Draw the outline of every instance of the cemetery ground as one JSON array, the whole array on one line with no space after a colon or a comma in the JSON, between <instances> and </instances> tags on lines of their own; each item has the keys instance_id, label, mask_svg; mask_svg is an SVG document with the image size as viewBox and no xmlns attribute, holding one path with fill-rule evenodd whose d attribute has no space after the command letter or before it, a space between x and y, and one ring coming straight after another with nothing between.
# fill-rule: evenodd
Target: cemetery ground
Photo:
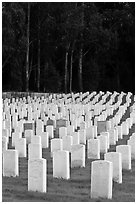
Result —
<instances>
[{"instance_id":1,"label":"cemetery ground","mask_svg":"<svg viewBox=\"0 0 137 204\"><path fill-rule=\"evenodd\" d=\"M86 146L86 164L85 168L70 168L70 178L69 180L53 178L53 174L52 159L50 155L50 146L46 149L42 149L42 157L47 160L47 193L29 192L28 189L28 152L26 158L19 158L19 177L14 177L16 178L10 177L11 178L6 177L2 177L2 201L5 202L102 202L135 202L135 160L132 160L132 166L131 170L122 170L122 184L120 184L113 182L112 200L104 199L100 198L100 199L90 199L91 183L91 163L95 160L87 159L87 143ZM115 146L110 146L109 152L116 151L116 145L127 144L127 141L130 137L135 131L135 125L133 125L129 132L129 135L124 135L122 139L117 142ZM8 148L13 149L11 145L11 137ZM104 154L101 154L101 159L104 159ZM59 137L58 136L55 131L55 137Z\"/></svg>"}]
</instances>

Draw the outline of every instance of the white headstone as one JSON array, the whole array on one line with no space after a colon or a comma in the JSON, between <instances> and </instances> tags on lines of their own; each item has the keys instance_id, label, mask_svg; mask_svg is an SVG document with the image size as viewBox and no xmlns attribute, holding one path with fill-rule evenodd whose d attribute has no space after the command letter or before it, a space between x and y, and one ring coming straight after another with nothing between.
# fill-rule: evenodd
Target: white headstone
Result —
<instances>
[{"instance_id":1,"label":"white headstone","mask_svg":"<svg viewBox=\"0 0 137 204\"><path fill-rule=\"evenodd\" d=\"M112 145L116 145L116 142L115 131L116 130L113 129L109 130L109 144Z\"/></svg>"},{"instance_id":2,"label":"white headstone","mask_svg":"<svg viewBox=\"0 0 137 204\"><path fill-rule=\"evenodd\" d=\"M113 163L113 179L115 182L122 183L122 157L121 153L115 152L108 152L110 153L107 153L104 155L104 159Z\"/></svg>"},{"instance_id":3,"label":"white headstone","mask_svg":"<svg viewBox=\"0 0 137 204\"><path fill-rule=\"evenodd\" d=\"M69 151L70 152L71 151L71 147L73 143L73 137L71 136L67 136L62 138L63 144L63 150Z\"/></svg>"},{"instance_id":4,"label":"white headstone","mask_svg":"<svg viewBox=\"0 0 137 204\"><path fill-rule=\"evenodd\" d=\"M12 134L12 146L15 147L15 143L18 139L22 137L22 133L20 132L15 132L13 133Z\"/></svg>"},{"instance_id":5,"label":"white headstone","mask_svg":"<svg viewBox=\"0 0 137 204\"><path fill-rule=\"evenodd\" d=\"M128 135L129 133L128 123L124 121L122 124L122 129L123 135Z\"/></svg>"},{"instance_id":6,"label":"white headstone","mask_svg":"<svg viewBox=\"0 0 137 204\"><path fill-rule=\"evenodd\" d=\"M74 132L72 133L73 141L73 145L81 144L80 143L80 141L79 132Z\"/></svg>"},{"instance_id":7,"label":"white headstone","mask_svg":"<svg viewBox=\"0 0 137 204\"><path fill-rule=\"evenodd\" d=\"M4 152L3 153L3 176L10 177L14 177L19 176L19 171L18 156L18 151L16 150L8 150Z\"/></svg>"},{"instance_id":8,"label":"white headstone","mask_svg":"<svg viewBox=\"0 0 137 204\"><path fill-rule=\"evenodd\" d=\"M82 130L77 131L79 132L79 136L80 142L79 140L80 144L85 144L86 146L86 130L84 129Z\"/></svg>"},{"instance_id":9,"label":"white headstone","mask_svg":"<svg viewBox=\"0 0 137 204\"><path fill-rule=\"evenodd\" d=\"M42 157L42 145L40 144L30 143L28 146L28 158L29 160L36 159L41 159Z\"/></svg>"},{"instance_id":10,"label":"white headstone","mask_svg":"<svg viewBox=\"0 0 137 204\"><path fill-rule=\"evenodd\" d=\"M120 145L116 146L116 152L118 152L122 154L122 169L130 170L131 168L131 146L129 145Z\"/></svg>"},{"instance_id":11,"label":"white headstone","mask_svg":"<svg viewBox=\"0 0 137 204\"><path fill-rule=\"evenodd\" d=\"M7 138L9 142L9 133L8 129L2 129L2 136L8 137Z\"/></svg>"},{"instance_id":12,"label":"white headstone","mask_svg":"<svg viewBox=\"0 0 137 204\"><path fill-rule=\"evenodd\" d=\"M118 139L123 139L122 129L122 125L119 125L117 126L118 130Z\"/></svg>"},{"instance_id":13,"label":"white headstone","mask_svg":"<svg viewBox=\"0 0 137 204\"><path fill-rule=\"evenodd\" d=\"M31 143L34 144L41 144L41 136L35 135L31 137Z\"/></svg>"},{"instance_id":14,"label":"white headstone","mask_svg":"<svg viewBox=\"0 0 137 204\"><path fill-rule=\"evenodd\" d=\"M6 151L8 148L8 138L4 136L2 138L2 153Z\"/></svg>"},{"instance_id":15,"label":"white headstone","mask_svg":"<svg viewBox=\"0 0 137 204\"><path fill-rule=\"evenodd\" d=\"M72 135L74 131L74 126L73 125L69 125L67 128L67 135Z\"/></svg>"},{"instance_id":16,"label":"white headstone","mask_svg":"<svg viewBox=\"0 0 137 204\"><path fill-rule=\"evenodd\" d=\"M115 140L118 141L118 129L116 125L114 129L115 131Z\"/></svg>"},{"instance_id":17,"label":"white headstone","mask_svg":"<svg viewBox=\"0 0 137 204\"><path fill-rule=\"evenodd\" d=\"M127 143L127 144L131 146L131 159L135 159L135 137L133 136L131 136Z\"/></svg>"},{"instance_id":18,"label":"white headstone","mask_svg":"<svg viewBox=\"0 0 137 204\"><path fill-rule=\"evenodd\" d=\"M48 132L49 136L49 138L54 138L54 129L52 125L48 125L50 126L46 126L46 132Z\"/></svg>"},{"instance_id":19,"label":"white headstone","mask_svg":"<svg viewBox=\"0 0 137 204\"><path fill-rule=\"evenodd\" d=\"M88 159L100 159L100 140L98 139L90 139L88 140L88 144L87 155Z\"/></svg>"},{"instance_id":20,"label":"white headstone","mask_svg":"<svg viewBox=\"0 0 137 204\"><path fill-rule=\"evenodd\" d=\"M38 159L28 160L28 191L35 191L45 193L47 190L47 166L46 159L45 159L41 158L43 159Z\"/></svg>"},{"instance_id":21,"label":"white headstone","mask_svg":"<svg viewBox=\"0 0 137 204\"><path fill-rule=\"evenodd\" d=\"M86 137L87 141L89 139L94 139L94 130L95 130L94 126L92 126L87 128L86 129Z\"/></svg>"},{"instance_id":22,"label":"white headstone","mask_svg":"<svg viewBox=\"0 0 137 204\"><path fill-rule=\"evenodd\" d=\"M71 178L70 177L70 173L69 158L69 152L67 151L55 151L57 152L53 152L53 177L67 179Z\"/></svg>"},{"instance_id":23,"label":"white headstone","mask_svg":"<svg viewBox=\"0 0 137 204\"><path fill-rule=\"evenodd\" d=\"M100 135L103 136L107 136L107 147L109 150L109 145L110 147L109 142L109 132L101 132Z\"/></svg>"},{"instance_id":24,"label":"white headstone","mask_svg":"<svg viewBox=\"0 0 137 204\"><path fill-rule=\"evenodd\" d=\"M16 142L15 143L15 148L18 152L18 156L21 157L26 157L26 138L18 138Z\"/></svg>"},{"instance_id":25,"label":"white headstone","mask_svg":"<svg viewBox=\"0 0 137 204\"><path fill-rule=\"evenodd\" d=\"M34 131L29 129L30 130L25 130L25 131L24 135L26 139L26 143L29 144L31 143L31 137L35 136L34 135Z\"/></svg>"},{"instance_id":26,"label":"white headstone","mask_svg":"<svg viewBox=\"0 0 137 204\"><path fill-rule=\"evenodd\" d=\"M65 127L60 127L59 130L59 137L62 138L66 136L67 136L67 128Z\"/></svg>"},{"instance_id":27,"label":"white headstone","mask_svg":"<svg viewBox=\"0 0 137 204\"><path fill-rule=\"evenodd\" d=\"M86 126L86 122L82 121L80 124L80 130L86 129L87 125Z\"/></svg>"},{"instance_id":28,"label":"white headstone","mask_svg":"<svg viewBox=\"0 0 137 204\"><path fill-rule=\"evenodd\" d=\"M49 146L49 133L47 132L43 132L39 135L41 136L41 140L42 148L48 148Z\"/></svg>"},{"instance_id":29,"label":"white headstone","mask_svg":"<svg viewBox=\"0 0 137 204\"><path fill-rule=\"evenodd\" d=\"M51 156L53 156L53 153L54 151L63 150L63 140L59 138L55 138L51 140Z\"/></svg>"},{"instance_id":30,"label":"white headstone","mask_svg":"<svg viewBox=\"0 0 137 204\"><path fill-rule=\"evenodd\" d=\"M71 168L78 167L85 167L85 145L79 144L77 145L72 145L71 148Z\"/></svg>"},{"instance_id":31,"label":"white headstone","mask_svg":"<svg viewBox=\"0 0 137 204\"><path fill-rule=\"evenodd\" d=\"M113 170L113 166L112 162L107 161L103 160L99 160L101 161L93 161L91 165L91 198L103 198L112 199L112 180Z\"/></svg>"},{"instance_id":32,"label":"white headstone","mask_svg":"<svg viewBox=\"0 0 137 204\"><path fill-rule=\"evenodd\" d=\"M107 136L102 135L97 137L100 141L100 153L107 153L108 147L108 140Z\"/></svg>"},{"instance_id":33,"label":"white headstone","mask_svg":"<svg viewBox=\"0 0 137 204\"><path fill-rule=\"evenodd\" d=\"M97 126L96 125L92 126L94 127L94 138L97 138Z\"/></svg>"}]
</instances>

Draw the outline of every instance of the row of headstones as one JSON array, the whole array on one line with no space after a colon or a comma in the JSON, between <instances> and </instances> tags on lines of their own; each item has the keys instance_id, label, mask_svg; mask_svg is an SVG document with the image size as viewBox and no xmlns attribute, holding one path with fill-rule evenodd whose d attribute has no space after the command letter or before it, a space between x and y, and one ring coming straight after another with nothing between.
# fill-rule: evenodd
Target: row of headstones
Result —
<instances>
[{"instance_id":1,"label":"row of headstones","mask_svg":"<svg viewBox=\"0 0 137 204\"><path fill-rule=\"evenodd\" d=\"M65 127L59 128L59 137L67 136L68 135L72 135L74 140L73 144L77 144L81 143L85 144L86 143L86 139L95 138L97 137L97 128L96 126L92 126L86 129L86 135L85 132L84 128L84 123L83 121L82 126L80 126L80 131L78 132L74 132L74 126ZM133 122L130 118L127 119L127 123L125 122L122 123L122 127L120 126L116 127L112 131L110 127L109 134L110 145L115 145L117 140L118 140L118 136L121 140L123 134L128 135L129 131L129 127L130 129L133 123ZM43 148L48 146L48 138L47 133L42 131L41 126L42 128L42 121L38 121L40 125L40 127L37 128L39 129L40 128L39 135L41 136L42 140ZM15 146L14 144L16 139L21 138L21 133L18 129L20 128L18 127L15 132L15 133L12 134L12 145ZM30 143L31 137L32 135L33 137L33 130L26 130L25 132L25 136L27 140L27 144ZM53 127L51 126L47 126L46 128L48 133L49 133L50 138L53 138L54 136ZM22 138L19 143L18 147L23 146L21 149L24 151L25 147L25 140ZM3 129L3 136L8 136L8 132L6 135L6 129ZM8 141L8 138L3 138L3 140ZM23 123L20 123L22 126L23 128ZM31 129L33 127L32 123L31 125ZM80 137L79 139L79 134L80 132ZM71 142L71 139L68 139L68 141L70 140ZM7 144L4 145L7 146ZM125 113L124 111L123 114ZM105 131L104 129L103 131ZM101 144L103 144L102 142ZM123 130L125 131L122 131Z\"/></svg>"},{"instance_id":2,"label":"row of headstones","mask_svg":"<svg viewBox=\"0 0 137 204\"><path fill-rule=\"evenodd\" d=\"M107 148L109 148L109 145L115 145L118 140L118 135L120 136L120 139L122 139L121 134L116 135L119 133L111 130L109 133L102 133L100 134L102 135L97 138L100 139L101 143L101 147L100 148L96 148L97 152L99 152L99 150L104 153L107 152ZM74 136L67 136L67 134L65 134L66 129L65 127L61 127L59 132L64 133L59 135L65 139L63 139L64 149L66 148L66 150L70 150L71 146L71 145L78 144L79 144L79 132L73 132L74 130L75 129L71 128L70 134ZM20 152L20 155L26 155L26 142L25 138L21 138L21 134L15 135L17 134L13 133L14 134L12 138L12 145L15 146L15 141L18 140L18 142L16 142L16 150L17 148ZM51 143L51 152L53 152L53 150L57 150L62 149L62 139L53 139ZM31 130L26 130L25 133L29 133L30 134L25 134L27 141L28 144L29 142L30 144L31 138L35 141L40 137L34 137L33 135L33 131ZM46 133L44 133L43 136L41 134L41 138L43 138L42 146L44 148L45 146L45 148L49 146L49 141L48 132ZM86 143L86 139L89 139L85 137L84 130L80 130L81 139L80 142L84 144ZM53 127L51 126L47 126L47 130L49 127L49 129L52 134L50 136L52 139L53 133ZM94 146L98 147L98 140L96 140L95 139L93 147ZM91 134L92 139L97 137L97 135ZM87 149L90 149L90 143L88 143L89 148ZM134 142L132 141L131 142L134 146ZM75 142L73 143L72 141L74 140ZM108 139L109 137L109 141L108 143ZM99 155L99 153L96 154ZM66 136L68 137L63 137ZM38 149L40 149L39 147ZM133 149L134 151L134 148ZM134 152L133 153L134 155Z\"/></svg>"},{"instance_id":3,"label":"row of headstones","mask_svg":"<svg viewBox=\"0 0 137 204\"><path fill-rule=\"evenodd\" d=\"M39 104L39 100L37 105L37 103L33 104L33 111L32 108L29 104L24 104L24 107L22 107L23 112L20 112L15 113L15 106L18 109L16 110L17 112L19 107L19 111L21 108L20 106L16 106L12 104L11 105L10 111L12 116L13 116L13 127L15 122L16 120L17 122L18 115L20 116L20 113L21 113L21 118L19 117L20 119L22 118L22 114L25 116L23 117L27 117L27 110L29 114L28 115L28 119L30 120L34 118L35 119L37 119L40 115L40 111L41 113L41 114L46 111L45 108L47 106L46 102L45 104ZM58 114L58 109L56 104L49 104L48 103L49 107L47 111L47 115L48 113L50 118L51 117L53 113L54 114ZM101 111L101 107L104 107L100 105L106 101L103 100L101 104L101 100L98 104L95 104L95 116L96 115ZM7 118L10 117L6 114L9 110L8 106L5 107L5 112L3 114L3 118L4 120L6 116ZM79 106L75 106L74 108L77 107L77 109L81 110L81 109L83 105L81 106L77 105ZM95 100L92 100L92 101L89 105L91 106L92 103L92 106L93 106L94 102L92 102ZM87 112L89 111L89 107L85 106L87 110ZM96 102L98 100L98 96L95 101ZM120 101L117 105L117 106L120 105ZM120 99L122 99L122 97L120 94ZM112 100L109 101L111 101L110 104L112 104ZM31 114L35 112L36 112L36 114ZM72 112L73 112L73 106L72 108ZM130 101L129 102L132 100L129 98ZM83 109L81 112L84 111ZM108 96L104 97L107 98L107 97ZM39 106L42 105L42 107ZM90 108L94 108L94 107L92 107ZM115 98L114 96L113 99ZM109 105L108 102L107 104ZM48 112L49 111L51 112Z\"/></svg>"},{"instance_id":4,"label":"row of headstones","mask_svg":"<svg viewBox=\"0 0 137 204\"><path fill-rule=\"evenodd\" d=\"M122 107L121 106L122 111L119 115L117 114L115 118L114 117L112 121L111 119L109 126L114 126L117 120L117 124L120 120L120 116L121 118L122 116L126 110L126 108ZM7 121L8 120L2 122L4 123L3 128L5 128L5 127L11 131L11 120ZM37 130L37 132L41 132L39 131L43 132L42 129L43 129L42 125L43 121L39 120L37 120L38 125ZM21 120L17 122L17 118L16 116L16 120L13 120L13 124L15 122L16 124L15 129L17 129L20 125L20 128L23 124L21 123L25 122ZM77 122L77 118L73 118L75 129L79 126L78 125L76 122ZM91 117L90 117L88 122L84 124L83 125L91 126L92 124L91 119L90 121ZM99 120L103 120L104 119L105 121L106 117L108 116L105 116L105 118L101 117L103 118L98 118L100 117L94 118L97 119L96 122ZM56 120L52 121L54 125L55 128L56 126ZM48 119L49 118L44 118L46 119L45 122L46 123L47 123ZM84 123L84 121L81 119L82 120L81 123L83 122ZM133 121L134 123L134 119L133 117ZM95 120L94 119L94 121L95 124ZM113 115L113 110L112 113ZM100 116L102 116L101 114ZM74 117L74 114L73 115ZM6 123L7 122L9 123ZM80 127L80 124L79 125Z\"/></svg>"},{"instance_id":5,"label":"row of headstones","mask_svg":"<svg viewBox=\"0 0 137 204\"><path fill-rule=\"evenodd\" d=\"M84 120L84 116L81 116L80 120L82 121L77 121L77 118L73 116L75 115L73 114L72 113L73 119L71 119L71 123L74 124L75 128L76 128L81 125L80 124ZM12 119L13 127L16 128L20 125L21 122L22 124L22 120L18 121L17 120L17 114L15 118L14 116ZM120 115L117 114L115 118L115 121L114 120L109 122L113 123L111 124L114 125L112 124L117 120L118 120L117 124L120 120L120 117L124 112L126 109L127 108L121 107L122 111L118 114ZM7 129L10 129L11 123L10 124L11 118L7 121L8 120L4 121L3 122L3 129L6 126ZM99 118L99 116L95 118L94 123L95 123L99 120L105 120L107 116L108 115L104 116L104 114L102 114L102 116L101 114ZM92 125L91 122L91 116L88 118L87 125L88 126ZM43 118L46 120L44 121L45 123L46 124L48 120L48 117ZM56 123L55 121L57 120L54 120L53 123L54 123L54 127L56 127ZM42 127L38 127L37 130L38 132L41 128L42 130ZM111 109L112 114L111 112L112 115L113 113L113 109ZM43 122L42 120L41 122ZM8 125L7 123L8 121ZM79 122L79 124L77 123ZM110 116L110 113L109 114ZM86 120L86 117L85 118Z\"/></svg>"},{"instance_id":6,"label":"row of headstones","mask_svg":"<svg viewBox=\"0 0 137 204\"><path fill-rule=\"evenodd\" d=\"M97 198L99 197L111 199L112 197L112 189L113 185L112 181L114 180L115 182L122 183L122 170L126 169L127 170L131 170L131 149L130 145L120 145L116 147L116 152L109 152L104 155L104 160L95 161L91 163L91 198ZM28 160L28 191L47 192L47 164L46 159L40 158L32 158ZM69 151L57 151L53 153L53 177L57 178L70 179L70 172L69 155ZM19 176L18 157L18 150L8 150L3 153L3 176ZM72 158L74 159L72 164L71 162L71 167L76 164L80 165L81 167L85 167L83 164L83 159L79 160L73 154ZM84 151L84 145L81 146L79 153ZM73 150L75 153L75 148Z\"/></svg>"},{"instance_id":7,"label":"row of headstones","mask_svg":"<svg viewBox=\"0 0 137 204\"><path fill-rule=\"evenodd\" d=\"M39 137L38 135L34 137L34 131L32 130L25 130L25 135L24 133L25 138L22 138L22 132L16 132L12 133L12 146L19 150L19 155L26 155L26 144L32 143L31 142L31 140L37 140L37 137L41 142L42 148L48 148L49 146L49 138L51 138L51 151L56 150L62 150L62 143L63 145L63 149L65 150L69 150L71 149L71 145L86 144L86 140L98 138L101 142L100 143L100 148L96 148L99 149L103 153L105 153L109 147L111 145L115 145L118 140L123 138L123 135L128 135L132 124L127 125L124 121L123 125L115 127L114 129L107 130L107 133L103 128L100 132L100 136L97 136L97 126L92 126L87 129L81 129L76 132L74 130L74 126L62 127L59 128L59 138L53 140L54 136L54 133L53 126L47 126L46 129L47 132L39 132ZM3 147L3 151L7 149L8 144L9 140L8 134L8 130L4 129L3 128L2 135ZM134 145L134 140L130 142ZM90 146L88 142L88 144L90 150ZM98 143L97 145L93 144L98 147Z\"/></svg>"},{"instance_id":8,"label":"row of headstones","mask_svg":"<svg viewBox=\"0 0 137 204\"><path fill-rule=\"evenodd\" d=\"M58 128L62 130L60 132L63 134L58 134L62 136L63 135L73 135L73 138L75 142L72 144L78 144L80 140L82 144L83 142L85 145L85 138L84 129L86 128L86 122L83 121L81 124L80 129L83 129L79 132L74 132L74 128L73 126L69 126L67 129L64 127L60 128ZM114 133L115 135L114 131L118 131L118 136L119 134L122 140L122 134L128 134L129 132L129 130L134 122L130 119L132 118L128 118L127 121L122 123L123 128L122 128L124 131L121 130L121 126L118 126L118 130L117 130L115 126L115 130L111 130L111 126L112 126L109 122L111 121L108 121L109 127L110 132L109 132L112 139L110 139L110 144L115 144ZM49 139L45 138L45 134L47 134L43 132L43 128L42 121L38 119L37 124L36 134L37 132L43 138L44 142L42 142L42 144L46 143L45 145L47 146L47 142L45 142ZM19 132L23 130L20 129L23 129L23 121L19 121L18 124L18 125L15 129L15 133L13 133L13 147L14 145L14 140L21 138L21 133ZM86 129L86 139L88 139L93 138L97 136L96 126L90 126L90 127ZM30 139L33 134L33 131L31 130L26 130L25 132L25 136L27 140L27 145L30 141ZM50 137L53 138L53 127L51 126L47 126L47 132L48 132ZM80 133L84 135L84 136L80 137L81 139L79 139L79 135L78 134ZM125 109L122 110L124 110L122 113L121 118L124 113L125 113ZM24 143L25 146L25 144L24 140L20 141L20 143ZM3 131L4 132L6 132L6 130L5 128ZM31 127L33 127L33 123L32 122ZM7 133L3 134L4 135L2 136L6 136L6 134ZM114 121L113 124L114 126ZM105 131L104 129L103 131ZM119 119L120 121L120 118Z\"/></svg>"}]
</instances>

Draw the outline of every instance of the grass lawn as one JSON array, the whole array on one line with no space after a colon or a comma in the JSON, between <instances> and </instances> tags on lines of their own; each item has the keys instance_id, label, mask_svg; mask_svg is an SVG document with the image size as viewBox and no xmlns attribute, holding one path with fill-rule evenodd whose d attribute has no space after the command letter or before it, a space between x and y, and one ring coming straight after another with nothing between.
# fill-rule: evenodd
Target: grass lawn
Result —
<instances>
[{"instance_id":1,"label":"grass lawn","mask_svg":"<svg viewBox=\"0 0 137 204\"><path fill-rule=\"evenodd\" d=\"M122 172L122 184L120 184L113 182L113 189L112 200L106 200L101 198L99 199L91 199L90 196L91 172L91 163L93 160L86 158L86 168L74 168L70 170L71 176L70 180L66 180L53 178L52 165L52 159L50 156L50 148L46 148L48 149L43 149L42 155L47 161L47 193L27 192L28 174L28 162L27 158L19 158L19 177L13 178L2 177L2 201L5 202L26 202L24 201L33 202L73 202L88 202L97 201L102 202L100 201L107 202L135 202L135 160L132 161L132 168L130 171L126 171L126 170ZM122 144L127 144L127 141L132 134L135 130L135 126L134 124L130 130L128 137L126 134L122 140L117 141L117 145ZM127 117L129 117L129 109L124 116L123 121ZM111 145L109 151L115 151L116 147ZM103 159L105 155L101 154L101 159ZM11 148L11 139L8 147Z\"/></svg>"}]
</instances>

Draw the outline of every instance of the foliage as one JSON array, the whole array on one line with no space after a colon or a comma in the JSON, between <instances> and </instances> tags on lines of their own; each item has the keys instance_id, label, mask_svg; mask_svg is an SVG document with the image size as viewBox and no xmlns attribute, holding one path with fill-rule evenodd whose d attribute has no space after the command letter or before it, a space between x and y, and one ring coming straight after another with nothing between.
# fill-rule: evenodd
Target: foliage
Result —
<instances>
[{"instance_id":1,"label":"foliage","mask_svg":"<svg viewBox=\"0 0 137 204\"><path fill-rule=\"evenodd\" d=\"M106 90L130 91L134 92L135 88L135 2L84 2L84 5L80 2L31 2L30 17L30 31L29 76L29 86L30 90L37 90L38 48L38 17L40 24L40 91L44 91L47 86L50 93L53 89L53 78L57 80L56 86L55 90L64 91L65 58L66 48L68 51L68 77L67 81L69 87L70 68L72 64L72 91L79 91L78 79L79 65L79 51L82 42L83 44L82 62L83 84L83 91L95 89ZM2 59L3 89L24 90L25 84L25 70L27 38L27 2L4 2L2 5ZM50 71L48 71L48 78L46 77L45 64L48 64ZM73 49L73 60L71 65L71 55ZM82 11L84 15L83 24L82 21ZM39 13L37 11L39 7Z\"/></svg>"}]
</instances>

